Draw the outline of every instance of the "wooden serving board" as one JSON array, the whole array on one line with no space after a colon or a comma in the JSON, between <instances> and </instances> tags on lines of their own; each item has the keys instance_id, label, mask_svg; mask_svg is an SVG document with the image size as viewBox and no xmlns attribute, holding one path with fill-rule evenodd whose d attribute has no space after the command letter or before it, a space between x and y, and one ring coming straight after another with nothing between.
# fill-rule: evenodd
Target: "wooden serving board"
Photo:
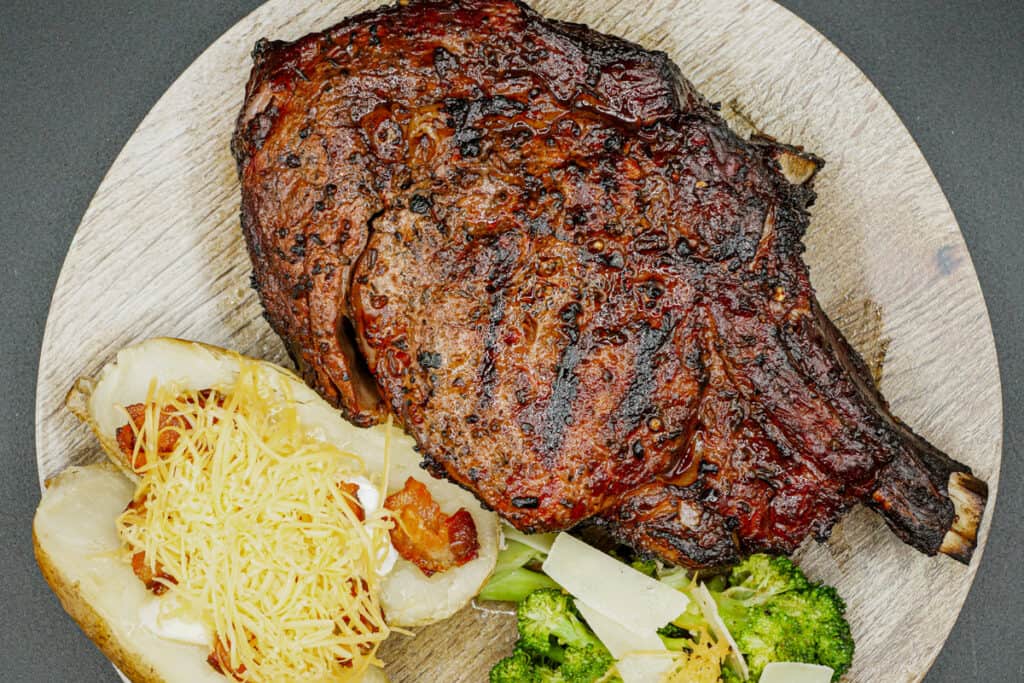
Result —
<instances>
[{"instance_id":1,"label":"wooden serving board","mask_svg":"<svg viewBox=\"0 0 1024 683\"><path fill-rule=\"evenodd\" d=\"M990 498L973 563L967 568L947 558L926 558L897 540L874 513L859 508L839 524L827 545L805 544L798 557L810 576L836 584L847 601L858 650L848 681L918 681L925 675L957 617L982 556L997 492L1002 428L1000 383L993 341L982 293L954 216L918 147L880 93L836 47L792 14L768 0L650 0L639 7L616 0L542 0L533 6L547 16L581 22L669 54L696 85L735 117L826 158L805 254L823 306L874 368L895 412L940 448L971 466L989 484ZM72 243L53 298L40 360L36 434L40 481L68 466L100 458L92 436L64 409L64 396L76 376L93 373L124 345L153 335L172 335L221 345L261 358L288 363L281 344L262 319L256 295L248 286L249 265L238 222L239 191L228 144L250 66L249 51L259 37L294 39L377 3L356 1L272 0L236 25L201 55L165 94L134 133L99 188ZM382 654L393 681L484 681L490 665L507 652L514 634L509 617L468 608L448 622L422 630L413 640L396 636Z\"/></svg>"}]
</instances>

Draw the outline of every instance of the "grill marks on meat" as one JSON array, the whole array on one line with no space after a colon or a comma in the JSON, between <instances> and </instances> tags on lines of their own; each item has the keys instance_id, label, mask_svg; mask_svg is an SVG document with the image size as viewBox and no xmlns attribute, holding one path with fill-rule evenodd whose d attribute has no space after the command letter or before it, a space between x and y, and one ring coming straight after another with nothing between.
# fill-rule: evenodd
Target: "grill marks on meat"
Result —
<instances>
[{"instance_id":1,"label":"grill marks on meat","mask_svg":"<svg viewBox=\"0 0 1024 683\"><path fill-rule=\"evenodd\" d=\"M267 319L286 342L306 380L357 424L371 424L392 412L419 442L430 470L472 490L517 527L530 531L565 529L589 519L641 550L693 567L727 563L753 550L790 551L810 532L823 539L843 512L862 499L883 512L901 537L928 553L938 551L955 513L945 488L951 474L967 469L945 457L891 416L857 356L817 306L801 255L817 159L770 140L740 140L665 56L573 24L545 20L519 3L500 1L416 2L368 13L293 43L260 42L233 144L242 184L242 221Z\"/></svg>"}]
</instances>

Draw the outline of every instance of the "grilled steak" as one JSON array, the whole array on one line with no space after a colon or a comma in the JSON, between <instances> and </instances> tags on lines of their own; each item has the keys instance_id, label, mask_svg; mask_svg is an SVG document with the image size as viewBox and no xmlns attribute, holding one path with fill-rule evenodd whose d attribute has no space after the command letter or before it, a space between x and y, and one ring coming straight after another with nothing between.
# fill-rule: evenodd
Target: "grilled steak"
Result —
<instances>
[{"instance_id":1,"label":"grilled steak","mask_svg":"<svg viewBox=\"0 0 1024 683\"><path fill-rule=\"evenodd\" d=\"M292 43L260 41L233 143L242 187L242 224L268 321L285 342L305 379L355 423L369 426L390 412L417 439L429 469L470 489L520 530L569 529L587 520L643 552L689 567L722 565L753 551L791 552L810 533L823 540L842 513L860 501L879 510L899 537L926 553L945 552L968 562L986 487L891 415L862 362L817 304L801 255L818 158L767 139L743 140L663 55L574 24L547 20L514 0L458 2L413 2L367 13Z\"/></svg>"}]
</instances>

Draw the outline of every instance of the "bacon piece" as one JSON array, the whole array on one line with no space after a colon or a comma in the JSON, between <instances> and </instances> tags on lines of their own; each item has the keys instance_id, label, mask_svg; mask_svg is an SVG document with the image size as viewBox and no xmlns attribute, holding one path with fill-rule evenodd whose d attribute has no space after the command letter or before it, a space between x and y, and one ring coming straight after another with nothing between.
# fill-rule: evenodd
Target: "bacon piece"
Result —
<instances>
[{"instance_id":1,"label":"bacon piece","mask_svg":"<svg viewBox=\"0 0 1024 683\"><path fill-rule=\"evenodd\" d=\"M176 584L177 582L175 578L164 571L162 565L157 561L155 568L152 568L146 558L145 551L138 551L132 555L131 563L133 571L140 580L144 583L145 587L156 595L161 595L167 591L168 587L167 583Z\"/></svg>"},{"instance_id":2,"label":"bacon piece","mask_svg":"<svg viewBox=\"0 0 1024 683\"><path fill-rule=\"evenodd\" d=\"M375 634L379 632L379 627L370 621L369 615L360 612L359 617L359 621L368 634ZM366 654L370 652L373 648L373 642L368 640L357 644L357 646L361 653ZM353 598L357 595L356 585L356 577L349 577L346 582L350 590L350 594ZM369 587L367 581L363 578L358 578L359 586L363 592L369 592ZM339 657L337 660L340 665L347 667L352 667L352 660ZM341 619L344 624L351 627L352 625L352 619L347 615L343 615Z\"/></svg>"},{"instance_id":3,"label":"bacon piece","mask_svg":"<svg viewBox=\"0 0 1024 683\"><path fill-rule=\"evenodd\" d=\"M225 643L222 639L216 638L213 650L207 659L208 664L216 671L222 675L229 676L239 681L245 680L242 676L246 670L245 664L240 664L237 671L231 668L230 649L230 645Z\"/></svg>"},{"instance_id":4,"label":"bacon piece","mask_svg":"<svg viewBox=\"0 0 1024 683\"><path fill-rule=\"evenodd\" d=\"M479 546L475 524L471 515L466 508L460 509L446 521L446 527L448 531L450 548L457 561L457 567L477 557Z\"/></svg>"},{"instance_id":5,"label":"bacon piece","mask_svg":"<svg viewBox=\"0 0 1024 683\"><path fill-rule=\"evenodd\" d=\"M119 448L128 460L130 465L135 472L140 473L147 463L145 451L141 446L136 454L136 436L143 428L146 417L146 404L136 403L125 407L131 421L118 428L115 435ZM188 419L172 406L168 405L160 409L158 421L157 450L159 455L165 455L171 452L179 439L180 431L192 427ZM223 405L224 397L208 388L198 392L198 407L205 407L212 396L217 406ZM190 396L185 402L194 403Z\"/></svg>"},{"instance_id":6,"label":"bacon piece","mask_svg":"<svg viewBox=\"0 0 1024 683\"><path fill-rule=\"evenodd\" d=\"M146 417L146 406L141 403L125 406L131 422L117 429L116 438L119 447L124 454L133 470L139 472L147 465L146 451L140 447L136 453L136 435L142 430ZM160 410L157 443L158 454L166 454L172 451L180 435L178 430L190 427L187 420L170 406L166 406Z\"/></svg>"},{"instance_id":7,"label":"bacon piece","mask_svg":"<svg viewBox=\"0 0 1024 683\"><path fill-rule=\"evenodd\" d=\"M176 584L177 580L165 571L160 562L156 563L155 568L150 566L144 551L137 551L132 555L131 564L134 573L142 581L146 588L156 595L163 595L168 589L168 584ZM144 494L139 498L133 498L126 506L126 511L131 510L142 516L146 515L146 495Z\"/></svg>"},{"instance_id":8,"label":"bacon piece","mask_svg":"<svg viewBox=\"0 0 1024 683\"><path fill-rule=\"evenodd\" d=\"M338 483L338 487L344 492L346 501L360 522L365 521L365 512L360 503L358 497L358 485L352 482L346 481L342 481Z\"/></svg>"},{"instance_id":9,"label":"bacon piece","mask_svg":"<svg viewBox=\"0 0 1024 683\"><path fill-rule=\"evenodd\" d=\"M390 534L392 543L401 557L413 563L427 576L465 564L477 556L479 546L475 524L469 512L463 507L450 517L443 513L424 484L410 477L403 488L387 497L384 507L393 512L396 523Z\"/></svg>"}]
</instances>

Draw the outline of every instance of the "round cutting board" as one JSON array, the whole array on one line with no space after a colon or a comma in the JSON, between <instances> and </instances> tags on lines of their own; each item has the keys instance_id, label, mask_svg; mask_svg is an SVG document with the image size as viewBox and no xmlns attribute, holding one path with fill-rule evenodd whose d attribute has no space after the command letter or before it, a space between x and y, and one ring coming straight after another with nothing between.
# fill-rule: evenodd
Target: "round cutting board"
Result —
<instances>
[{"instance_id":1,"label":"round cutting board","mask_svg":"<svg viewBox=\"0 0 1024 683\"><path fill-rule=\"evenodd\" d=\"M995 502L1001 453L1002 423L999 376L991 331L979 284L953 214L919 149L883 97L839 50L801 20L768 0L649 0L640 11L620 0L544 0L533 4L544 15L583 23L669 54L687 76L741 128L755 128L821 155L828 163L819 177L806 257L822 305L867 360L897 414L944 451L971 466L989 484L990 496L973 563L967 568L945 557L926 558L897 540L874 513L858 508L838 525L828 544L805 543L798 557L810 576L835 584L847 602L858 649L849 681L915 681L923 678L957 617L981 558ZM249 51L259 37L291 39L328 26L376 2L271 0L231 29L203 54L164 95L135 132L101 184L75 236L55 290L40 360L36 413L37 458L41 482L70 464L100 459L97 443L63 406L66 393L76 376L93 373L124 345L150 336L165 335L196 339L287 364L282 345L263 320L256 294L248 287L249 265L238 222L239 190L228 144L250 67ZM509 616L468 608L451 620L420 631L413 639L396 635L382 653L393 681L484 681L490 665L508 652L515 633Z\"/></svg>"}]
</instances>

